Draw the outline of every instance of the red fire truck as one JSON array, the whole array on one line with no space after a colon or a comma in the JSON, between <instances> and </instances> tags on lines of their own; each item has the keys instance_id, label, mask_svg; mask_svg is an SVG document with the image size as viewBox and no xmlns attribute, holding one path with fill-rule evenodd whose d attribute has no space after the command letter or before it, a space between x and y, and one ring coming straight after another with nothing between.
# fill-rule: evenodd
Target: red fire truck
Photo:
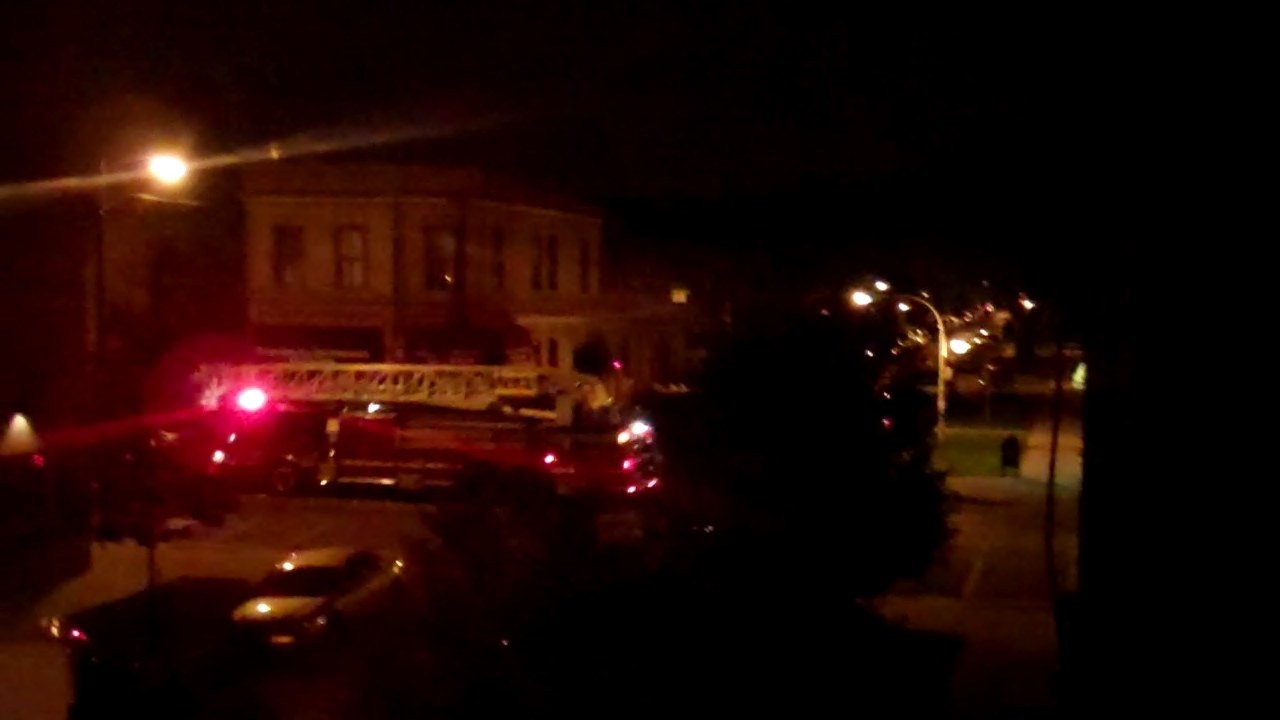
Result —
<instances>
[{"instance_id":1,"label":"red fire truck","mask_svg":"<svg viewBox=\"0 0 1280 720\"><path fill-rule=\"evenodd\" d=\"M659 484L659 464L651 429L644 423L631 423L645 432L634 434L627 430L558 427L540 419L507 414L415 406L386 406L375 403L376 407L347 408L330 421L330 458L322 465L318 486L369 485L390 487L409 492L452 487L462 478L487 470L512 474L525 473L551 479L560 493L588 492L634 494L654 490Z\"/></svg>"},{"instance_id":2,"label":"red fire truck","mask_svg":"<svg viewBox=\"0 0 1280 720\"><path fill-rule=\"evenodd\" d=\"M358 365L280 363L268 365L223 367L204 374L215 407L226 417L237 418L238 429L226 427L226 443L210 452L215 475L257 478L256 484L279 493L308 489L326 492L349 486L380 486L408 494L456 486L460 479L487 470L551 479L561 493L649 494L659 486L660 461L652 427L644 421L610 422L610 413L582 412L593 379L549 373L543 369L497 366Z\"/></svg>"}]
</instances>

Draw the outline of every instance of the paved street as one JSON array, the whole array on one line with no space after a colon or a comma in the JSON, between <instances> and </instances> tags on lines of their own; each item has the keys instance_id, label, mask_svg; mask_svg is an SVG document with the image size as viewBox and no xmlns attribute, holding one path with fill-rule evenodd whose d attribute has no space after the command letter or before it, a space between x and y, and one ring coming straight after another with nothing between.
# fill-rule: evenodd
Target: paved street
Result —
<instances>
[{"instance_id":1,"label":"paved street","mask_svg":"<svg viewBox=\"0 0 1280 720\"><path fill-rule=\"evenodd\" d=\"M990 716L999 709L1011 717L1039 716L1049 712L1052 676L1056 661L1056 640L1044 542L1044 522L1049 433L1047 424L1036 424L1029 435L1021 477L951 477L947 483L954 500L951 521L954 535L947 552L921 581L903 582L878 604L887 616L914 628L960 635L967 643L953 679L952 710L957 717ZM1058 582L1063 588L1074 588L1081 446L1078 422L1067 421L1060 438L1056 487L1055 559Z\"/></svg>"},{"instance_id":2,"label":"paved street","mask_svg":"<svg viewBox=\"0 0 1280 720\"><path fill-rule=\"evenodd\" d=\"M421 517L434 511L431 506L376 500L313 498L287 499L251 496L223 528L195 528L191 537L163 543L156 554L162 580L181 576L255 579L261 576L290 549L328 545L353 545L397 551L411 544L436 542ZM0 645L0 718L63 718L70 691L60 648L38 637L38 620L42 617L62 615L133 594L146 586L146 551L131 542L94 545L92 570L49 593L19 624L24 629ZM281 683L273 697L326 698L324 693L315 693L314 673L306 686L312 690L293 692L286 673L272 681Z\"/></svg>"},{"instance_id":3,"label":"paved street","mask_svg":"<svg viewBox=\"0 0 1280 720\"><path fill-rule=\"evenodd\" d=\"M162 542L156 554L162 580L182 576L257 579L291 549L332 545L349 545L397 551L409 544L435 540L421 518L434 510L429 506L378 500L322 498L274 498L258 496L246 498L241 510L229 517L225 526L218 528L195 527L190 537ZM132 594L146 585L146 551L132 543L113 543L94 546L93 570L56 590L39 605L42 615L62 614Z\"/></svg>"},{"instance_id":4,"label":"paved street","mask_svg":"<svg viewBox=\"0 0 1280 720\"><path fill-rule=\"evenodd\" d=\"M1017 716L1035 715L1048 704L1055 642L1042 539L1048 428L1038 424L1030 433L1021 478L959 477L948 479L954 505L951 521L955 535L947 553L921 581L902 583L879 604L884 614L915 629L960 635L967 643L956 671L952 708L957 716L986 715L998 706ZM290 549L336 544L366 546L396 551L438 543L429 528L433 506L364 499L250 497L222 528L196 528L189 537L165 542L157 552L161 578L200 577L257 578ZM430 680L444 693L450 690L449 669L419 649L411 619L398 637L381 638L304 667L282 667L232 687L214 698L203 716L229 716L338 718L377 711L379 703L393 702L395 689L411 688L417 702L438 692L423 685ZM45 596L25 623L30 632L0 646L0 718L62 718L69 692L59 649L35 636L38 617L63 614L132 594L146 584L146 552L132 543L98 544L93 549L93 570ZM1067 423L1059 456L1057 547L1059 582L1068 587L1074 583L1075 527L1079 480L1079 425Z\"/></svg>"}]
</instances>

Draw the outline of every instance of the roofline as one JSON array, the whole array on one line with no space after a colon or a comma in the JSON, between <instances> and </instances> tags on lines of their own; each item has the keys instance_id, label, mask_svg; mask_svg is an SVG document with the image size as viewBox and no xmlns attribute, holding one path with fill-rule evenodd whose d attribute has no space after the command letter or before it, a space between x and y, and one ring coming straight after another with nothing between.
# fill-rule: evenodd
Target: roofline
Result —
<instances>
[{"instance_id":1,"label":"roofline","mask_svg":"<svg viewBox=\"0 0 1280 720\"><path fill-rule=\"evenodd\" d=\"M405 204L455 200L519 210L548 215L568 216L603 223L603 214L594 208L568 209L536 205L525 202L462 194L418 195L405 195L393 196L383 195L331 194L256 193L240 195L243 203L306 204L324 202L354 203Z\"/></svg>"}]
</instances>

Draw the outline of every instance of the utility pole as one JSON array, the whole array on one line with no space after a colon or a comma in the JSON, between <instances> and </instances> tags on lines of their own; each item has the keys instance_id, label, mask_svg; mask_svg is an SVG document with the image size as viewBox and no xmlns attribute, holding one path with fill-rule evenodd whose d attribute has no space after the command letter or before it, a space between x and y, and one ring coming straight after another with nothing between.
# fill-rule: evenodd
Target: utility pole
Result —
<instances>
[{"instance_id":1,"label":"utility pole","mask_svg":"<svg viewBox=\"0 0 1280 720\"><path fill-rule=\"evenodd\" d=\"M984 392L984 416L985 424L989 427L992 421L992 413L991 409L992 395L992 386L991 367L990 363L984 362L982 372L982 380Z\"/></svg>"}]
</instances>

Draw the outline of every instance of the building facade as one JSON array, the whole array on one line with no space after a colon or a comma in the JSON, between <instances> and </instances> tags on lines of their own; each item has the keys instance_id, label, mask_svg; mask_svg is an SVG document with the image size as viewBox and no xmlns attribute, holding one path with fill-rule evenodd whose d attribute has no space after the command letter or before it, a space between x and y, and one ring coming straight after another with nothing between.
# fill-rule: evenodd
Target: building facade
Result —
<instances>
[{"instance_id":1,"label":"building facade","mask_svg":"<svg viewBox=\"0 0 1280 720\"><path fill-rule=\"evenodd\" d=\"M638 380L671 381L681 369L680 309L666 297L647 298L601 288L602 219L593 209L472 170L393 166L274 163L246 169L242 184L250 336L264 355L326 356L338 360L509 363L568 368L593 346Z\"/></svg>"}]
</instances>

